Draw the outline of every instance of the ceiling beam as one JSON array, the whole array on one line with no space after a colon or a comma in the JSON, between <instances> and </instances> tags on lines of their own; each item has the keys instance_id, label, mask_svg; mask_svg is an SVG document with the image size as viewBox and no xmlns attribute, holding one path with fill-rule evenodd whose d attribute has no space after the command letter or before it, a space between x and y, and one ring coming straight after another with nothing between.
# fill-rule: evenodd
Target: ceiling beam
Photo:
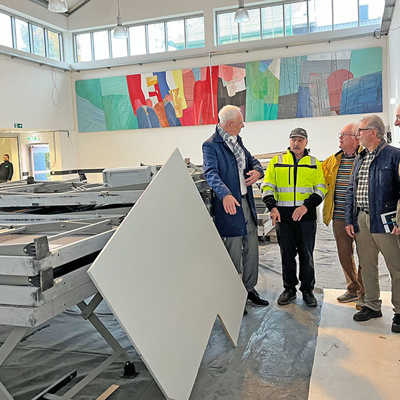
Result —
<instances>
[{"instance_id":1,"label":"ceiling beam","mask_svg":"<svg viewBox=\"0 0 400 400\"><path fill-rule=\"evenodd\" d=\"M65 14L65 15L69 16L77 11L82 7L86 5L91 0L82 0L70 8L68 10Z\"/></svg>"},{"instance_id":2,"label":"ceiling beam","mask_svg":"<svg viewBox=\"0 0 400 400\"><path fill-rule=\"evenodd\" d=\"M33 2L42 6L43 7L48 8L48 0L30 0Z\"/></svg>"},{"instance_id":3,"label":"ceiling beam","mask_svg":"<svg viewBox=\"0 0 400 400\"><path fill-rule=\"evenodd\" d=\"M391 23L395 5L396 4L396 0L385 0L385 5L382 20L381 28L379 34L382 35L388 35L390 28Z\"/></svg>"},{"instance_id":4,"label":"ceiling beam","mask_svg":"<svg viewBox=\"0 0 400 400\"><path fill-rule=\"evenodd\" d=\"M82 0L78 2L73 6L69 7L68 11L64 13L62 14L68 17L71 15L89 2L91 0ZM45 8L48 8L48 0L29 0Z\"/></svg>"}]
</instances>

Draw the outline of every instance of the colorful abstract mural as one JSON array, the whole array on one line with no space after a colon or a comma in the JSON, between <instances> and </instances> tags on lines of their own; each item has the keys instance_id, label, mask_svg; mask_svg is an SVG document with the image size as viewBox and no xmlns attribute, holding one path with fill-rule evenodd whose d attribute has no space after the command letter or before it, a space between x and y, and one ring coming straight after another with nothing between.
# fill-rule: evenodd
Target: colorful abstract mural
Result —
<instances>
[{"instance_id":1,"label":"colorful abstract mural","mask_svg":"<svg viewBox=\"0 0 400 400\"><path fill-rule=\"evenodd\" d=\"M271 59L237 64L137 74L97 79L79 80L75 81L78 124L80 132L153 128L196 125L217 123L218 110L227 104L234 104L241 108L246 121L253 121L378 112L382 112L382 48L378 47L292 57Z\"/></svg>"}]
</instances>

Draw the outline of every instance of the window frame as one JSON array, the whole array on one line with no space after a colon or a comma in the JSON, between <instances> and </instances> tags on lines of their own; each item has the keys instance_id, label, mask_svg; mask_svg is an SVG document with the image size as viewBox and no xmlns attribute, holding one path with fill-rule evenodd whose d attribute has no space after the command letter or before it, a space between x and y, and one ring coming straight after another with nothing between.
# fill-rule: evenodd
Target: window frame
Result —
<instances>
[{"instance_id":1,"label":"window frame","mask_svg":"<svg viewBox=\"0 0 400 400\"><path fill-rule=\"evenodd\" d=\"M132 46L130 38L130 34L128 34L127 43L127 49L128 53L126 57L135 57L152 56L152 55L168 53L172 54L178 51L184 51L188 50L187 45L188 42L187 37L187 25L186 21L193 18L203 18L204 36L204 46L198 47L196 48L205 48L205 36L204 17L204 13L195 13L178 17L174 17L150 20L129 24L122 25L128 29L128 30L133 27L141 26L145 26L145 41L146 53L139 55L132 54ZM184 31L184 42L185 48L181 50L168 50L168 29L167 27L168 23L173 21L183 21ZM164 27L164 51L155 53L150 53L149 48L149 35L148 26L152 24L158 24L162 23ZM72 32L73 40L73 52L74 62L79 63L77 51L77 37L82 34L91 33L91 42L92 46L91 61L84 61L86 62L97 63L94 57L93 38L93 34L94 32L107 30L109 35L110 57L105 60L110 60L114 59L112 51L112 33L114 26L112 27L95 29L76 32Z\"/></svg>"},{"instance_id":2,"label":"window frame","mask_svg":"<svg viewBox=\"0 0 400 400\"><path fill-rule=\"evenodd\" d=\"M35 57L39 57L44 58L52 62L54 61L61 62L61 63L65 61L64 42L63 33L60 31L51 27L32 20L30 20L21 16L10 13L0 8L0 13L9 16L11 20L12 46L8 48L15 50L20 51L26 54L29 54ZM20 20L28 24L29 47L29 51L21 50L17 48L16 19ZM43 29L44 36L45 52L45 57L34 53L33 30L32 26L38 27ZM48 56L49 52L48 43L48 30L58 35L60 54L60 58L57 60Z\"/></svg>"},{"instance_id":3,"label":"window frame","mask_svg":"<svg viewBox=\"0 0 400 400\"><path fill-rule=\"evenodd\" d=\"M262 3L246 6L246 10L259 9L261 22L262 22L261 9L280 6L282 9L282 21L283 35L278 37L279 39L297 36L315 34L321 33L318 31L311 32L310 27L310 0L278 0L272 2ZM303 3L306 2L307 12L307 29L305 33L294 35L286 35L286 24L285 5L288 5L298 3ZM238 24L238 39L229 43L220 43L220 33L221 29L218 22L218 17L223 14L228 14L236 11L237 7L228 8L214 10L214 45L217 47L248 42L248 40L241 40L241 24ZM360 0L357 0L357 7L358 19L356 27L352 27L339 29L335 29L334 4L336 0L331 0L332 15L331 16L331 29L322 32L332 32L361 27L360 22ZM263 30L262 23L260 23L260 39L254 39L254 41L261 40L270 40L276 38L263 38Z\"/></svg>"}]
</instances>

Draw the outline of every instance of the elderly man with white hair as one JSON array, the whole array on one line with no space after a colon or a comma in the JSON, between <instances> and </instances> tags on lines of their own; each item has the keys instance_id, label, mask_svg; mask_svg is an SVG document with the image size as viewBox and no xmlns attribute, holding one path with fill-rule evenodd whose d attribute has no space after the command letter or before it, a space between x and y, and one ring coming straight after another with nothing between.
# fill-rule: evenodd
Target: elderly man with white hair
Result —
<instances>
[{"instance_id":1,"label":"elderly man with white hair","mask_svg":"<svg viewBox=\"0 0 400 400\"><path fill-rule=\"evenodd\" d=\"M214 221L235 266L239 274L242 274L243 283L248 292L248 300L259 306L268 306L268 301L261 298L255 289L258 278L258 266L259 262L257 228L257 217L252 188L252 184L263 177L264 173L260 162L254 158L244 146L239 133L244 126L242 114L239 107L228 105L219 110L219 122L213 135L203 143L203 164L205 177L213 192L212 203L212 210Z\"/></svg>"},{"instance_id":2,"label":"elderly man with white hair","mask_svg":"<svg viewBox=\"0 0 400 400\"><path fill-rule=\"evenodd\" d=\"M385 222L385 216L394 216L400 196L400 149L388 145L384 138L385 134L385 125L378 115L371 115L362 119L358 129L358 135L360 142L364 149L357 157L347 193L345 217L346 223L346 231L350 237L355 238L357 250L365 291L362 307L352 318L356 321L367 321L373 318L382 318L379 282L378 265L378 254L382 252L392 280L392 301L394 312L392 327L393 332L400 333L400 250L396 236L392 234L390 224Z\"/></svg>"}]
</instances>

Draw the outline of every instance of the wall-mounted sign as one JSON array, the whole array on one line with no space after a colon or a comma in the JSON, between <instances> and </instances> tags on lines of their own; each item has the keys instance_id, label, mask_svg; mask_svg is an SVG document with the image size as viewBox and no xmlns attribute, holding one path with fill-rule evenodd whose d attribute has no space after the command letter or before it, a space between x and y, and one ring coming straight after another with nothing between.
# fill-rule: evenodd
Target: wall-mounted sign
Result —
<instances>
[{"instance_id":1,"label":"wall-mounted sign","mask_svg":"<svg viewBox=\"0 0 400 400\"><path fill-rule=\"evenodd\" d=\"M29 142L40 142L40 140L39 136L33 135L30 136L28 136L27 139Z\"/></svg>"},{"instance_id":2,"label":"wall-mounted sign","mask_svg":"<svg viewBox=\"0 0 400 400\"><path fill-rule=\"evenodd\" d=\"M14 122L14 128L23 128L23 124L21 123Z\"/></svg>"}]
</instances>

